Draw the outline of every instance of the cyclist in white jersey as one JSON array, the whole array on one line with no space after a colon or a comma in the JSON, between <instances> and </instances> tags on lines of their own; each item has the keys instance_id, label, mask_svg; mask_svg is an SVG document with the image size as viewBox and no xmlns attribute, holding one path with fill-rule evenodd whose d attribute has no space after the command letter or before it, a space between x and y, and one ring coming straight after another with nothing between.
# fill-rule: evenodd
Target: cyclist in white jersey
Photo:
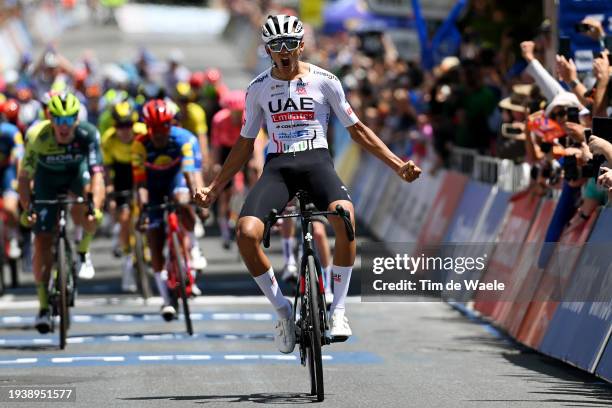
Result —
<instances>
[{"instance_id":1,"label":"cyclist in white jersey","mask_svg":"<svg viewBox=\"0 0 612 408\"><path fill-rule=\"evenodd\" d=\"M247 197L237 224L237 243L244 262L262 291L277 311L278 317L275 328L275 342L282 353L292 353L296 341L291 302L282 295L269 260L261 248L265 218L273 208L280 210L292 199L298 190L305 190L319 210L333 210L339 204L349 211L354 226L354 211L348 191L335 172L332 159L327 147L326 131L332 110L349 132L354 141L388 165L405 181L412 182L418 178L421 171L412 161L404 162L398 157L365 125L356 116L345 97L341 83L336 76L317 66L299 60L304 48L302 23L295 16L277 15L268 17L262 28L262 38L273 63L272 67L253 80L247 90L245 119L239 141L234 145L219 174L210 185L196 193L194 199L206 208L218 197L224 186L248 161L252 154L255 139L264 121L269 135L268 153L263 173ZM330 215L329 220L333 227L336 237L332 271L334 282L334 298L331 308L331 336L347 337L352 334L345 312L345 301L356 252L355 241L349 242L342 219Z\"/></svg>"}]
</instances>

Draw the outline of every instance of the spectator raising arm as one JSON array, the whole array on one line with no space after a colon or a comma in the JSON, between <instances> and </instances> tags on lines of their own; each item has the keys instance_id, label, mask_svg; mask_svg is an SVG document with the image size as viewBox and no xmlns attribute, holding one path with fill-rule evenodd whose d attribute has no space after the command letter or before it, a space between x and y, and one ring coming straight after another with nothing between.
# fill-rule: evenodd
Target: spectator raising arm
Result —
<instances>
[{"instance_id":1,"label":"spectator raising arm","mask_svg":"<svg viewBox=\"0 0 612 408\"><path fill-rule=\"evenodd\" d=\"M558 82L542 65L534 56L535 44L533 41L523 41L520 45L523 58L529 63L526 69L527 73L533 78L541 90L545 98L550 101L558 94L564 91L563 87Z\"/></svg>"}]
</instances>

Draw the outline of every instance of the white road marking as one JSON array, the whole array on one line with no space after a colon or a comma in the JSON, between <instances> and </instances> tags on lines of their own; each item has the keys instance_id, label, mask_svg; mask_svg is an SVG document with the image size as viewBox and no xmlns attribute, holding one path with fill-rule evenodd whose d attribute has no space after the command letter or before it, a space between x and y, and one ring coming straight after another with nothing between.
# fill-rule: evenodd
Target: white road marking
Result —
<instances>
[{"instance_id":1,"label":"white road marking","mask_svg":"<svg viewBox=\"0 0 612 408\"><path fill-rule=\"evenodd\" d=\"M125 357L121 356L75 356L73 357L53 357L51 360L52 363L57 363L61 364L66 363L71 363L79 361L93 361L116 362L121 362L125 361Z\"/></svg>"},{"instance_id":2,"label":"white road marking","mask_svg":"<svg viewBox=\"0 0 612 408\"><path fill-rule=\"evenodd\" d=\"M261 357L258 355L242 355L234 354L232 355L224 355L224 359L227 360L237 360L258 359Z\"/></svg>"},{"instance_id":3,"label":"white road marking","mask_svg":"<svg viewBox=\"0 0 612 408\"><path fill-rule=\"evenodd\" d=\"M209 355L176 355L176 359L179 360L210 360L212 357Z\"/></svg>"},{"instance_id":4,"label":"white road marking","mask_svg":"<svg viewBox=\"0 0 612 408\"><path fill-rule=\"evenodd\" d=\"M95 307L107 305L142 306L159 306L163 303L161 297L153 297L146 300L139 297L102 297L94 298L81 296L77 300L77 307ZM263 296L201 296L189 300L190 305L269 305L268 300ZM15 300L15 295L5 295L0 298L0 310L27 309L36 310L39 306L39 301L35 298L27 300ZM360 303L362 299L358 296L352 296L347 298L347 303Z\"/></svg>"},{"instance_id":5,"label":"white road marking","mask_svg":"<svg viewBox=\"0 0 612 408\"><path fill-rule=\"evenodd\" d=\"M39 360L36 358L16 358L18 359L10 360L0 360L0 364L28 364L35 363Z\"/></svg>"},{"instance_id":6,"label":"white road marking","mask_svg":"<svg viewBox=\"0 0 612 408\"><path fill-rule=\"evenodd\" d=\"M139 361L164 361L173 360L175 356L171 355L146 355L142 356L138 356Z\"/></svg>"},{"instance_id":7,"label":"white road marking","mask_svg":"<svg viewBox=\"0 0 612 408\"><path fill-rule=\"evenodd\" d=\"M117 342L121 342L130 341L131 337L130 335L114 335L112 336L107 336L107 337L110 341Z\"/></svg>"},{"instance_id":8,"label":"white road marking","mask_svg":"<svg viewBox=\"0 0 612 408\"><path fill-rule=\"evenodd\" d=\"M293 355L261 355L262 360L263 359L272 360L297 360L297 356Z\"/></svg>"}]
</instances>

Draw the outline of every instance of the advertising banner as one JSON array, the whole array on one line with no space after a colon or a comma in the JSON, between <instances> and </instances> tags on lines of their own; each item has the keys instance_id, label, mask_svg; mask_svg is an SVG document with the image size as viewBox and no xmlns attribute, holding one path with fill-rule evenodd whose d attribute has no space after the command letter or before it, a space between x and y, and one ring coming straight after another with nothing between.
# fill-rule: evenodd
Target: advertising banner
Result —
<instances>
[{"instance_id":1,"label":"advertising banner","mask_svg":"<svg viewBox=\"0 0 612 408\"><path fill-rule=\"evenodd\" d=\"M418 238L419 246L432 245L438 244L442 241L451 222L456 209L459 203L468 180L467 176L456 172L447 172L444 177L437 195L432 203L425 222L422 227ZM421 248L417 246L417 254Z\"/></svg>"},{"instance_id":2,"label":"advertising banner","mask_svg":"<svg viewBox=\"0 0 612 408\"><path fill-rule=\"evenodd\" d=\"M552 257L553 261L548 264L534 295L534 301L530 302L527 311L516 336L518 341L530 347L538 349L558 306L558 301L552 299L553 291L557 284L565 285L569 280L582 250L582 245L586 242L595 223L598 213L594 212L585 223L577 227L566 228L559 242L556 246ZM563 266L554 260L564 260Z\"/></svg>"},{"instance_id":3,"label":"advertising banner","mask_svg":"<svg viewBox=\"0 0 612 408\"><path fill-rule=\"evenodd\" d=\"M383 163L377 160L376 159L374 166L374 178L371 182L372 186L370 191L363 201L363 218L369 228L372 226L372 221L381 204L381 198L387 187L387 184L392 177L396 175Z\"/></svg>"},{"instance_id":4,"label":"advertising banner","mask_svg":"<svg viewBox=\"0 0 612 408\"><path fill-rule=\"evenodd\" d=\"M435 199L441 190L442 182L445 178L446 172L438 172L432 176L428 170L429 166L424 166L422 174L416 182L408 184L404 183L402 189L410 191L409 192L398 211L396 221L390 235L390 242L416 242L420 232Z\"/></svg>"},{"instance_id":5,"label":"advertising banner","mask_svg":"<svg viewBox=\"0 0 612 408\"><path fill-rule=\"evenodd\" d=\"M486 202L480 214L477 222L469 241L473 243L480 243L481 247L485 253L492 253L495 246L495 242L505 219L509 204L509 200L511 193L500 190L495 186L491 190ZM449 301L466 303L472 300L474 291L467 288L460 293L450 293L446 290L444 294L445 299ZM480 279L482 272L474 270L466 273L466 276L473 280Z\"/></svg>"},{"instance_id":6,"label":"advertising banner","mask_svg":"<svg viewBox=\"0 0 612 408\"><path fill-rule=\"evenodd\" d=\"M486 184L475 181L469 181L465 187L463 195L455 212L455 215L451 221L445 236L442 242L470 242L480 216L483 210L491 191L491 185Z\"/></svg>"},{"instance_id":7,"label":"advertising banner","mask_svg":"<svg viewBox=\"0 0 612 408\"><path fill-rule=\"evenodd\" d=\"M600 360L595 373L599 376L605 379L610 382L612 382L612 343L608 338L608 343L602 356L601 360Z\"/></svg>"},{"instance_id":8,"label":"advertising banner","mask_svg":"<svg viewBox=\"0 0 612 408\"><path fill-rule=\"evenodd\" d=\"M498 322L499 326L505 329L512 335L516 334L529 305L529 302L536 290L541 278L543 271L536 263L543 245L545 236L555 208L556 202L552 200L547 200L542 203L539 211L534 220L531 228L526 239L527 245L523 245L517 266L513 272L511 282L513 283L509 289L513 294L513 298L520 299L516 302L500 302L493 313L493 319Z\"/></svg>"},{"instance_id":9,"label":"advertising banner","mask_svg":"<svg viewBox=\"0 0 612 408\"><path fill-rule=\"evenodd\" d=\"M539 349L544 353L571 363L590 371L594 370L597 360L605 345L612 320L612 304L608 301L598 302L597 299L609 299L609 294L612 289L612 270L609 258L609 233L612 227L612 209L606 208L601 213L583 250L571 276L568 287L568 297L575 297L581 301L564 301L558 307L543 340Z\"/></svg>"},{"instance_id":10,"label":"advertising banner","mask_svg":"<svg viewBox=\"0 0 612 408\"><path fill-rule=\"evenodd\" d=\"M504 243L517 243L511 246L506 245L503 250L495 250L491 256L487 269L483 276L483 282L488 283L494 283L497 278L505 277L501 280L507 279L518 263L518 257L523 243L531 225L532 220L538 210L540 198L531 194L526 194L513 202L508 218L502 230L498 241ZM491 316L498 302L492 301L484 301L478 292L475 295L475 309L485 316Z\"/></svg>"},{"instance_id":11,"label":"advertising banner","mask_svg":"<svg viewBox=\"0 0 612 408\"><path fill-rule=\"evenodd\" d=\"M362 160L353 178L350 182L346 181L349 185L349 188L354 207L357 215L361 216L360 209L360 202L365 195L368 184L371 177L373 162L367 155L361 159Z\"/></svg>"},{"instance_id":12,"label":"advertising banner","mask_svg":"<svg viewBox=\"0 0 612 408\"><path fill-rule=\"evenodd\" d=\"M353 180L358 170L363 163L361 161L361 149L356 143L350 143L348 147L343 152L337 162L336 168L339 176L346 186L353 186Z\"/></svg>"}]
</instances>

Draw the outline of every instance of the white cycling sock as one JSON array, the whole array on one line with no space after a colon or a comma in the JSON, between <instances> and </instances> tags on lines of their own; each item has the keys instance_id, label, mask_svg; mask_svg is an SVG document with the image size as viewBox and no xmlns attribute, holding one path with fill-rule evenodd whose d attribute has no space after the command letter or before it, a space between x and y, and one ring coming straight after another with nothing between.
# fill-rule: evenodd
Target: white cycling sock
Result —
<instances>
[{"instance_id":1,"label":"white cycling sock","mask_svg":"<svg viewBox=\"0 0 612 408\"><path fill-rule=\"evenodd\" d=\"M199 244L198 243L195 234L196 233L192 231L187 233L190 241L191 248L192 248Z\"/></svg>"},{"instance_id":2,"label":"white cycling sock","mask_svg":"<svg viewBox=\"0 0 612 408\"><path fill-rule=\"evenodd\" d=\"M218 222L218 223L222 238L225 241L229 241L231 237L228 221L226 217L219 217Z\"/></svg>"},{"instance_id":3,"label":"white cycling sock","mask_svg":"<svg viewBox=\"0 0 612 408\"><path fill-rule=\"evenodd\" d=\"M283 249L283 253L285 264L296 264L295 258L294 255L294 250L293 252L295 242L294 238L283 238L282 241Z\"/></svg>"},{"instance_id":4,"label":"white cycling sock","mask_svg":"<svg viewBox=\"0 0 612 408\"><path fill-rule=\"evenodd\" d=\"M352 266L345 267L341 266L333 265L332 270L332 274L334 282L333 294L334 294L333 302L330 308L330 313L333 314L335 310L344 311L345 309L345 301L348 291L352 269Z\"/></svg>"},{"instance_id":5,"label":"white cycling sock","mask_svg":"<svg viewBox=\"0 0 612 408\"><path fill-rule=\"evenodd\" d=\"M274 307L280 319L287 319L291 317L292 307L290 301L284 297L276 280L272 267L263 274L254 278L259 287Z\"/></svg>"},{"instance_id":6,"label":"white cycling sock","mask_svg":"<svg viewBox=\"0 0 612 408\"><path fill-rule=\"evenodd\" d=\"M162 271L154 273L155 281L159 292L163 299L165 305L171 304L171 301L167 285L168 273L166 270L162 270Z\"/></svg>"},{"instance_id":7,"label":"white cycling sock","mask_svg":"<svg viewBox=\"0 0 612 408\"><path fill-rule=\"evenodd\" d=\"M326 267L323 268L324 278L324 286L327 291L331 291L331 280L332 270L332 266L331 264Z\"/></svg>"}]
</instances>

